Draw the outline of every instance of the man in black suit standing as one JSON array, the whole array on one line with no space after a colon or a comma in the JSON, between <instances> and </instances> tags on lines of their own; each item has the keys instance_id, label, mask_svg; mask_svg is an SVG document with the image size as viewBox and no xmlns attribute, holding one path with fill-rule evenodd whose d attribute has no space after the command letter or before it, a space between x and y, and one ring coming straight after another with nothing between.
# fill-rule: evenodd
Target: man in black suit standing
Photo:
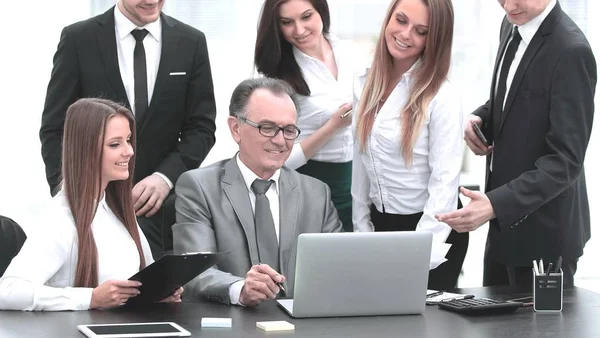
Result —
<instances>
[{"instance_id":1,"label":"man in black suit standing","mask_svg":"<svg viewBox=\"0 0 600 338\"><path fill-rule=\"evenodd\" d=\"M463 189L463 194L471 198L470 204L461 210L437 217L459 232L474 230L490 220L484 263L484 285L532 285L532 261L540 259L547 263L556 261L559 256L563 257L562 267L565 285L572 285L577 263L590 236L590 219L584 169L584 159L592 128L595 89L597 78L596 62L588 42L579 28L562 10L556 0L498 0L507 13L501 27L500 42L489 101L474 111L465 123L465 140L475 155L487 155L486 194ZM475 133L473 124L480 126L489 144L484 144Z\"/></svg>"},{"instance_id":2,"label":"man in black suit standing","mask_svg":"<svg viewBox=\"0 0 600 338\"><path fill-rule=\"evenodd\" d=\"M70 104L83 97L101 97L125 104L134 112L137 122L137 144L133 195L138 221L151 246L155 259L163 254L162 218L174 220L174 216L164 216L164 212L174 213L174 209L164 210L163 203L182 172L198 167L214 144L216 106L206 40L203 33L161 12L165 0L119 0L116 5L103 14L68 26L63 29L56 53L42 117L40 136L48 183L53 195L61 179L61 141L66 110Z\"/></svg>"}]
</instances>

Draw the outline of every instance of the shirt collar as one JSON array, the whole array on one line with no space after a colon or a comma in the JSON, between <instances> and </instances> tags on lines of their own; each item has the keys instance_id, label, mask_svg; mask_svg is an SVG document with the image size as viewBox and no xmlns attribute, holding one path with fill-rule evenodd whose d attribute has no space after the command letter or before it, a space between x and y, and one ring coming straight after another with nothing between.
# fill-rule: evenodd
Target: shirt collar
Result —
<instances>
[{"instance_id":1,"label":"shirt collar","mask_svg":"<svg viewBox=\"0 0 600 338\"><path fill-rule=\"evenodd\" d=\"M522 40L527 47L531 41L541 25L546 18L552 10L557 4L557 0L552 0L548 5L543 12L538 15L528 22L521 26L519 26L519 33L522 38Z\"/></svg>"},{"instance_id":2,"label":"shirt collar","mask_svg":"<svg viewBox=\"0 0 600 338\"><path fill-rule=\"evenodd\" d=\"M306 54L293 45L292 44L293 54L296 60L300 64L306 61L321 61ZM338 55L339 41L340 41L333 33L324 34L325 39L330 43L334 55ZM336 60L337 63L337 57Z\"/></svg>"},{"instance_id":3,"label":"shirt collar","mask_svg":"<svg viewBox=\"0 0 600 338\"><path fill-rule=\"evenodd\" d=\"M108 211L109 208L106 201L106 194L105 190L102 194L100 201L98 204L98 207L101 207ZM65 188L61 188L56 195L56 198L61 198L65 200L66 202L67 198L66 193L64 189ZM94 202L96 202L96 199L94 199Z\"/></svg>"},{"instance_id":4,"label":"shirt collar","mask_svg":"<svg viewBox=\"0 0 600 338\"><path fill-rule=\"evenodd\" d=\"M399 85L404 82L407 84L410 84L410 81L414 78L413 74L422 63L422 58L419 58L409 69L409 70L404 73L400 79L397 85ZM363 68L359 71L358 71L356 75L360 78L366 78L369 72L371 67L370 66Z\"/></svg>"},{"instance_id":5,"label":"shirt collar","mask_svg":"<svg viewBox=\"0 0 600 338\"><path fill-rule=\"evenodd\" d=\"M249 191L252 191L251 186L255 179L261 179L257 175L242 162L239 157L239 152L236 156L236 161L241 173L247 187ZM270 179L274 181L274 186L277 194L279 194L278 182L280 174L280 169L277 169Z\"/></svg>"},{"instance_id":6,"label":"shirt collar","mask_svg":"<svg viewBox=\"0 0 600 338\"><path fill-rule=\"evenodd\" d=\"M130 34L132 30L137 29L146 29L149 33L157 42L161 42L162 32L162 24L160 18L154 22L147 24L142 27L138 27L125 16L120 10L117 4L114 8L115 25L118 38L122 40Z\"/></svg>"},{"instance_id":7,"label":"shirt collar","mask_svg":"<svg viewBox=\"0 0 600 338\"><path fill-rule=\"evenodd\" d=\"M409 86L414 82L414 72L421 66L422 62L422 58L419 58L418 60L414 62L412 66L404 73L398 82L396 86L400 86L402 84Z\"/></svg>"}]
</instances>

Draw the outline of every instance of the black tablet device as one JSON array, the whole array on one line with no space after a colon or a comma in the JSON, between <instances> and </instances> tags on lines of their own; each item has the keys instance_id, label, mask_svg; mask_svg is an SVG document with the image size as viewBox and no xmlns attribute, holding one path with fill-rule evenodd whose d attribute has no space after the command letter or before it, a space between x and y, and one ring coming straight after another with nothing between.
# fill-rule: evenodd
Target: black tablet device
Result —
<instances>
[{"instance_id":1,"label":"black tablet device","mask_svg":"<svg viewBox=\"0 0 600 338\"><path fill-rule=\"evenodd\" d=\"M188 253L179 255L169 254L164 256L129 278L129 280L139 281L143 284L139 287L140 294L135 297L130 298L125 305L137 305L158 302L172 294L180 287L184 285L209 268L218 263L227 253L200 253Z\"/></svg>"}]
</instances>

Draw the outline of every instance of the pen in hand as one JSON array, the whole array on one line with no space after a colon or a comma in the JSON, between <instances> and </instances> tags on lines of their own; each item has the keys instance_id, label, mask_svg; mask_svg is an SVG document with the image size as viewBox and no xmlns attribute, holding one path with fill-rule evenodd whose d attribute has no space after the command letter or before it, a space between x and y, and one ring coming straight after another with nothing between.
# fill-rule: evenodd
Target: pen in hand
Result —
<instances>
[{"instance_id":1,"label":"pen in hand","mask_svg":"<svg viewBox=\"0 0 600 338\"><path fill-rule=\"evenodd\" d=\"M284 288L282 283L276 282L276 284L279 288L281 291L286 292L285 288Z\"/></svg>"},{"instance_id":2,"label":"pen in hand","mask_svg":"<svg viewBox=\"0 0 600 338\"><path fill-rule=\"evenodd\" d=\"M271 277L272 281L276 284L281 291L286 292L285 287L284 289L283 284L277 281ZM259 265L263 264L259 262Z\"/></svg>"}]
</instances>

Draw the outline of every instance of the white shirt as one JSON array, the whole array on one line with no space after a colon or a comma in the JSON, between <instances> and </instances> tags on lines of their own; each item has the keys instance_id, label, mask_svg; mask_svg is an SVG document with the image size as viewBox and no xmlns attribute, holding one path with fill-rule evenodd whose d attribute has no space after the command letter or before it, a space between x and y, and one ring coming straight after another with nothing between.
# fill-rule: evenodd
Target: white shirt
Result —
<instances>
[{"instance_id":1,"label":"white shirt","mask_svg":"<svg viewBox=\"0 0 600 338\"><path fill-rule=\"evenodd\" d=\"M558 2L556 0L552 0L548 5L543 12L523 25L519 27L519 33L522 39L516 51L515 56L507 74L506 93L503 104L503 109L506 102L507 97L517 69L529 44L545 19ZM496 92L502 65L501 62L496 75ZM506 46L503 55L502 63L503 62L507 47ZM512 41L512 36L507 45Z\"/></svg>"},{"instance_id":2,"label":"white shirt","mask_svg":"<svg viewBox=\"0 0 600 338\"><path fill-rule=\"evenodd\" d=\"M146 62L148 93L148 103L150 104L157 76L161 56L162 34L161 19L157 20L142 27L138 27L121 13L117 6L115 6L114 14L115 20L116 42L119 67L122 80L129 101L135 114L135 107L134 73L134 52L136 41L131 32L133 29L145 29L149 32L143 41L146 57Z\"/></svg>"},{"instance_id":3,"label":"white shirt","mask_svg":"<svg viewBox=\"0 0 600 338\"><path fill-rule=\"evenodd\" d=\"M132 22L115 6L114 13L115 23L116 41L119 69L128 100L131 105L132 111L135 115L135 104L134 69L134 52L136 41L131 32L133 29L145 29L149 32L143 41L146 57L148 104L150 104L158 72L160 62L162 42L162 24L160 19L141 27L137 26ZM164 179L171 190L173 188L173 184L163 173L156 172L154 173Z\"/></svg>"},{"instance_id":4,"label":"white shirt","mask_svg":"<svg viewBox=\"0 0 600 338\"><path fill-rule=\"evenodd\" d=\"M41 214L39 218L41 224L28 233L28 237L19 253L12 261L0 281L0 309L57 311L64 310L86 310L90 308L93 288L74 287L78 250L78 239L73 217L64 192L60 191L52 200L50 204ZM110 209L103 198L100 203L91 225L98 253L98 279L99 285L110 279L126 280L139 271L140 260L136 245L124 226ZM152 264L153 260L148 242L138 225L146 265Z\"/></svg>"},{"instance_id":5,"label":"white shirt","mask_svg":"<svg viewBox=\"0 0 600 338\"><path fill-rule=\"evenodd\" d=\"M300 142L308 137L324 125L341 105L352 102L352 87L355 68L353 62L353 49L350 41L341 41L331 33L327 38L333 50L338 72L337 80L323 62L304 53L293 46L294 57L311 92L310 96L295 95L298 105L298 118L297 125L301 132L287 161L286 166L295 169L305 164L307 160L300 146ZM353 140L351 126L338 130L335 134L321 149L317 151L311 159L324 162L344 163L352 160L353 152L352 148Z\"/></svg>"},{"instance_id":6,"label":"white shirt","mask_svg":"<svg viewBox=\"0 0 600 338\"><path fill-rule=\"evenodd\" d=\"M445 261L445 256L450 246L444 243L451 230L447 224L437 221L434 216L456 210L458 201L458 188L462 157L462 119L463 115L458 91L448 81L444 83L429 105L426 118L413 149L413 162L411 167L407 166L401 153L401 125L400 112L405 105L409 92L411 68L401 79L381 108L376 118L364 153L360 153L360 144L355 137L352 183L353 213L354 231L375 231L370 220L370 205L374 204L378 211L382 212L385 205L385 213L400 214L410 214L424 212L415 231L431 231L434 237L430 268L434 268ZM358 107L358 103L366 78L366 74L359 74L354 89L354 108Z\"/></svg>"},{"instance_id":7,"label":"white shirt","mask_svg":"<svg viewBox=\"0 0 600 338\"><path fill-rule=\"evenodd\" d=\"M270 179L274 181L265 194L268 200L274 223L277 241L279 242L280 227L279 192L278 188L280 173L279 168ZM236 157L236 161L248 190L248 193L253 213L255 212L256 197L252 190L251 186L255 179L261 179L241 161L238 154ZM240 304L239 299L244 282L243 280L234 283L230 285L229 290L230 302L233 304Z\"/></svg>"}]
</instances>

